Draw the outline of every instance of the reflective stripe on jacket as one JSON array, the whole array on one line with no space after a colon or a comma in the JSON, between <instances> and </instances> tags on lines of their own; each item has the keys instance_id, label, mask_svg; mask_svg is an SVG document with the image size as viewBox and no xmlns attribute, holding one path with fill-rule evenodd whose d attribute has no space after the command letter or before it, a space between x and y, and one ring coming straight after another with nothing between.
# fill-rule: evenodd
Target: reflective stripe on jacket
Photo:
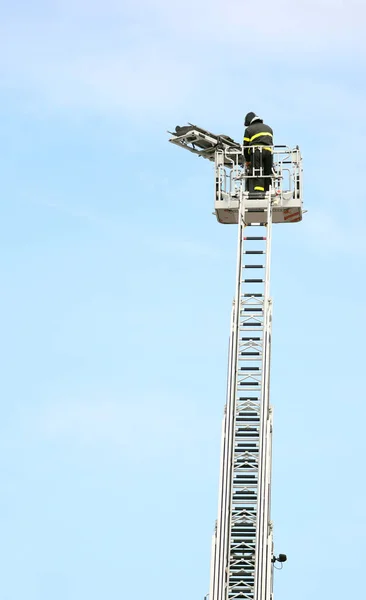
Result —
<instances>
[{"instance_id":1,"label":"reflective stripe on jacket","mask_svg":"<svg viewBox=\"0 0 366 600\"><path fill-rule=\"evenodd\" d=\"M273 143L273 132L272 128L262 122L256 122L249 126L245 129L244 140L244 152L246 161L250 161L250 150L251 146L264 146L270 150Z\"/></svg>"}]
</instances>

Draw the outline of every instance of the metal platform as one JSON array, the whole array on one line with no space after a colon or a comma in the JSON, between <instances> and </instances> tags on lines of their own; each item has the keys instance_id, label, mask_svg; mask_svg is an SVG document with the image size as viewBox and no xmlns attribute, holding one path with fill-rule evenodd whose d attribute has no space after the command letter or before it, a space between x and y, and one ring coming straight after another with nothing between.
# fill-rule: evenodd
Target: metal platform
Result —
<instances>
[{"instance_id":1,"label":"metal platform","mask_svg":"<svg viewBox=\"0 0 366 600\"><path fill-rule=\"evenodd\" d=\"M246 224L267 223L267 207L270 199L272 206L272 223L292 223L301 221L303 213L302 202L302 158L298 148L293 149L283 146L273 146L273 172L271 176L264 176L263 173L255 174L265 179L270 179L270 190L266 193L254 193L246 191L253 176L243 167L242 150L226 149L216 149L215 170L216 174L215 185L215 201L214 206L217 219L222 224L238 224L240 203L244 203L245 209L244 219Z\"/></svg>"},{"instance_id":2,"label":"metal platform","mask_svg":"<svg viewBox=\"0 0 366 600\"><path fill-rule=\"evenodd\" d=\"M272 194L272 223L292 223L302 221L302 204L299 197L294 197L294 193L290 193L278 195ZM223 198L222 194L220 199L216 199L215 204L215 213L218 221L223 224L238 224L240 198L228 195ZM246 207L245 214L245 224L264 223L268 222L267 212L268 200L268 196L261 199L250 199L250 193L243 193L243 199Z\"/></svg>"}]
</instances>

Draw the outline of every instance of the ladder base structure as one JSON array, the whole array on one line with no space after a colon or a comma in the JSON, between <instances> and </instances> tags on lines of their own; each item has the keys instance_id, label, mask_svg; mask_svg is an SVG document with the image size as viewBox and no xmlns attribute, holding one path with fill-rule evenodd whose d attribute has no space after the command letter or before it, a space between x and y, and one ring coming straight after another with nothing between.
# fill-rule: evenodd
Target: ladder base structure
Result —
<instances>
[{"instance_id":1,"label":"ladder base structure","mask_svg":"<svg viewBox=\"0 0 366 600\"><path fill-rule=\"evenodd\" d=\"M243 147L226 136L218 136L191 124L184 127L177 127L171 142L215 163L215 186L214 213L221 224L236 224L238 229L236 285L232 310L228 368L227 395L222 428L221 457L218 510L212 544L209 600L273 600L273 570L275 558L273 551L273 530L271 518L272 423L272 409L270 405L270 367L272 332L272 301L270 295L270 280L272 224L300 222L303 214L302 193L302 158L298 147L291 149L285 146L273 146L273 173L268 176L261 171L251 175L246 169ZM266 193L250 193L252 177L269 177Z\"/></svg>"}]
</instances>

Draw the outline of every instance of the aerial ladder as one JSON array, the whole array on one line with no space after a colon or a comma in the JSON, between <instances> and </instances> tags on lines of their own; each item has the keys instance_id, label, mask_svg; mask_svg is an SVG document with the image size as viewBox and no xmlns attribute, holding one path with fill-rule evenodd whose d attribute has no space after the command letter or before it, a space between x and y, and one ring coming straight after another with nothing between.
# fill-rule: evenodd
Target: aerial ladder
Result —
<instances>
[{"instance_id":1,"label":"aerial ladder","mask_svg":"<svg viewBox=\"0 0 366 600\"><path fill-rule=\"evenodd\" d=\"M269 191L262 193L251 192L250 178L264 177L262 165L255 171L247 169L242 146L227 136L214 134L189 123L183 127L177 126L169 141L213 162L215 166L215 193L214 206L217 219L222 224L238 224L236 287L232 308L228 368L227 395L222 426L221 459L218 512L212 543L209 600L273 600L273 572L276 562L283 563L287 555L274 555L271 515L272 411L270 404L270 370L272 319L272 301L270 295L270 277L272 224L300 222L303 214L302 191L302 158L298 147L273 146L273 171L270 177Z\"/></svg>"}]
</instances>

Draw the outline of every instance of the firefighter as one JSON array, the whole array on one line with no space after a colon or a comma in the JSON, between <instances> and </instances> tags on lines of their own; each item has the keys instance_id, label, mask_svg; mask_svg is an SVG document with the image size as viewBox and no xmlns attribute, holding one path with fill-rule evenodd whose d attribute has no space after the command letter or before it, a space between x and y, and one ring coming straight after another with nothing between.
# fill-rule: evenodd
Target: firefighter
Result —
<instances>
[{"instance_id":1,"label":"firefighter","mask_svg":"<svg viewBox=\"0 0 366 600\"><path fill-rule=\"evenodd\" d=\"M271 183L271 179L273 163L273 130L268 125L264 124L262 119L253 112L249 112L245 118L244 149L244 154L247 166L250 170L250 175L259 175L259 177L249 179L249 191L262 192L268 191Z\"/></svg>"}]
</instances>

